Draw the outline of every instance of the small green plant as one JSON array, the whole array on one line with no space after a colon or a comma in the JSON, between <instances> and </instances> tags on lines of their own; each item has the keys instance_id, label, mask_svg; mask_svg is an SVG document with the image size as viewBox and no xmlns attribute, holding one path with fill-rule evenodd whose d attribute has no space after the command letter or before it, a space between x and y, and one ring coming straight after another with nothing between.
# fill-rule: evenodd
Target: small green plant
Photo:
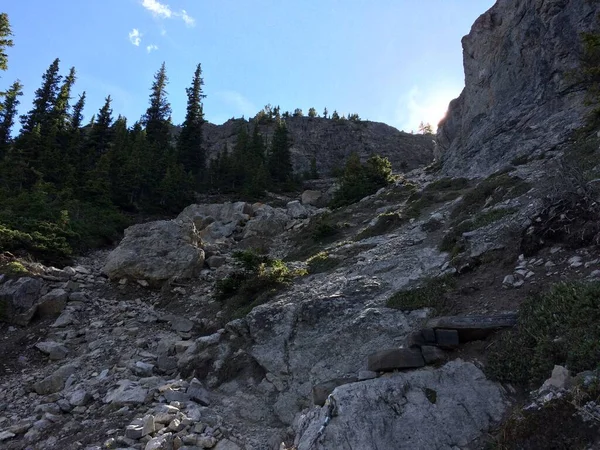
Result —
<instances>
[{"instance_id":1,"label":"small green plant","mask_svg":"<svg viewBox=\"0 0 600 450\"><path fill-rule=\"evenodd\" d=\"M289 284L294 277L306 275L306 271L296 270L291 270L283 261L258 254L252 250L246 250L233 254L239 269L227 277L217 282L215 288L215 298L223 303L226 310L231 318L243 317L255 307L266 302L282 288Z\"/></svg>"},{"instance_id":2,"label":"small green plant","mask_svg":"<svg viewBox=\"0 0 600 450\"><path fill-rule=\"evenodd\" d=\"M515 329L505 332L491 349L486 369L489 376L497 380L525 385L536 385L548 377L554 365L564 365L575 373L596 368L600 358L600 282L558 283L547 293L527 298L520 308L518 325Z\"/></svg>"},{"instance_id":3,"label":"small green plant","mask_svg":"<svg viewBox=\"0 0 600 450\"><path fill-rule=\"evenodd\" d=\"M444 314L448 312L452 309L445 295L456 287L456 280L454 276L450 275L440 277L427 279L418 287L409 290L399 291L387 300L388 307L405 311L410 311L425 308L434 308L438 314Z\"/></svg>"},{"instance_id":4,"label":"small green plant","mask_svg":"<svg viewBox=\"0 0 600 450\"><path fill-rule=\"evenodd\" d=\"M313 274L319 273L326 272L338 266L340 262L339 259L331 257L327 252L321 252L311 257L306 261L308 266L308 273Z\"/></svg>"},{"instance_id":5,"label":"small green plant","mask_svg":"<svg viewBox=\"0 0 600 450\"><path fill-rule=\"evenodd\" d=\"M19 261L11 261L3 265L0 262L0 272L8 276L25 276L30 274L29 270Z\"/></svg>"},{"instance_id":6,"label":"small green plant","mask_svg":"<svg viewBox=\"0 0 600 450\"><path fill-rule=\"evenodd\" d=\"M314 227L312 233L312 238L316 241L323 241L332 237L336 236L340 233L340 229L338 225L333 222L329 214L325 214L316 219Z\"/></svg>"},{"instance_id":7,"label":"small green plant","mask_svg":"<svg viewBox=\"0 0 600 450\"><path fill-rule=\"evenodd\" d=\"M461 240L463 233L475 230L486 226L496 222L509 215L514 214L517 210L514 208L505 208L492 210L478 214L474 219L464 221L454 225L444 237L439 245L438 249L443 252L449 252L453 258L455 256L464 250L464 245L462 245Z\"/></svg>"},{"instance_id":8,"label":"small green plant","mask_svg":"<svg viewBox=\"0 0 600 450\"><path fill-rule=\"evenodd\" d=\"M504 200L515 198L529 191L531 185L519 178L512 177L506 173L496 175L493 175L484 180L465 194L461 203L458 204L451 213L451 218L457 223L469 218L476 214L485 207L490 207Z\"/></svg>"}]
</instances>

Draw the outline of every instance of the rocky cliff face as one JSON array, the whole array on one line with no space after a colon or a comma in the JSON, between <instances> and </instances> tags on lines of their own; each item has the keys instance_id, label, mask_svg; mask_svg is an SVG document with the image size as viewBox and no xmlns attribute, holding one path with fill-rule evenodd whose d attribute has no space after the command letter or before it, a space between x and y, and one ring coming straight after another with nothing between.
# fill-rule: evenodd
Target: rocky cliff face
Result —
<instances>
[{"instance_id":1,"label":"rocky cliff face","mask_svg":"<svg viewBox=\"0 0 600 450\"><path fill-rule=\"evenodd\" d=\"M410 170L430 163L433 159L434 137L430 135L414 135L402 132L392 127L382 123L366 121L355 122L351 121L335 121L330 119L301 117L292 117L286 120L292 143L292 162L295 171L299 173L310 170L310 164L312 157L316 159L318 171L321 175L328 176L334 168L342 167L351 152L357 152L363 160L376 153L390 160L395 171ZM242 119L232 120L220 125L207 123L204 128L205 143L209 155L213 156L227 146L230 151L234 147L239 127L249 123ZM270 141L274 130L274 123L260 125L260 131Z\"/></svg>"},{"instance_id":2,"label":"rocky cliff face","mask_svg":"<svg viewBox=\"0 0 600 450\"><path fill-rule=\"evenodd\" d=\"M443 156L444 173L465 176L485 176L501 168L514 158L523 155L536 156L557 148L567 140L571 131L581 126L585 115L584 93L570 74L578 67L581 54L581 33L592 30L598 24L597 17L600 10L600 3L593 1L540 0L498 0L496 4L475 22L469 34L463 38L465 88L459 97L451 102L448 114L438 130L438 140Z\"/></svg>"}]
</instances>

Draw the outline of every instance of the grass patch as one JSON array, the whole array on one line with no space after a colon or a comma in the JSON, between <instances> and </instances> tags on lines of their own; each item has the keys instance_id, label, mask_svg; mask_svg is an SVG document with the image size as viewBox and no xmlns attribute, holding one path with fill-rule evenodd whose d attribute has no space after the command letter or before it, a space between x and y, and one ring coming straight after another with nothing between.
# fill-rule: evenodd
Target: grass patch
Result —
<instances>
[{"instance_id":1,"label":"grass patch","mask_svg":"<svg viewBox=\"0 0 600 450\"><path fill-rule=\"evenodd\" d=\"M327 272L338 266L340 263L339 259L330 257L328 253L324 252L321 252L311 257L306 261L308 266L307 270L309 274L313 274Z\"/></svg>"},{"instance_id":2,"label":"grass patch","mask_svg":"<svg viewBox=\"0 0 600 450\"><path fill-rule=\"evenodd\" d=\"M462 202L455 207L451 214L451 219L457 223L475 215L485 207L490 207L502 201L515 198L529 191L531 185L519 178L514 178L506 173L493 175L481 182L465 194Z\"/></svg>"},{"instance_id":3,"label":"grass patch","mask_svg":"<svg viewBox=\"0 0 600 450\"><path fill-rule=\"evenodd\" d=\"M445 295L456 287L456 280L454 276L450 275L446 276L426 279L421 286L410 290L399 291L387 300L386 306L392 308L406 311L410 311L425 308L434 308L437 314L444 314L450 312L452 308Z\"/></svg>"},{"instance_id":4,"label":"grass patch","mask_svg":"<svg viewBox=\"0 0 600 450\"><path fill-rule=\"evenodd\" d=\"M513 214L518 210L515 208L508 208L504 209L497 209L478 214L474 219L464 221L454 225L442 240L438 248L441 252L449 252L453 257L463 251L464 246L461 242L463 233L475 230L486 226L496 222L509 215Z\"/></svg>"},{"instance_id":5,"label":"grass patch","mask_svg":"<svg viewBox=\"0 0 600 450\"><path fill-rule=\"evenodd\" d=\"M4 261L0 254L0 274L3 274L9 277L17 277L28 276L32 273L19 261Z\"/></svg>"},{"instance_id":6,"label":"grass patch","mask_svg":"<svg viewBox=\"0 0 600 450\"><path fill-rule=\"evenodd\" d=\"M386 234L398 228L408 220L402 217L398 212L394 212L392 213L384 213L377 216L375 223L367 227L357 235L356 240L360 240L375 236Z\"/></svg>"},{"instance_id":7,"label":"grass patch","mask_svg":"<svg viewBox=\"0 0 600 450\"><path fill-rule=\"evenodd\" d=\"M598 403L600 399L600 391L597 384L586 388L578 388L573 392L567 393L564 397L548 402L539 409L524 410L519 409L507 419L495 435L495 441L488 446L488 450L519 450L523 449L532 450L561 449L565 450L594 448L598 434L599 426L597 421L584 421L582 411L584 405L591 402Z\"/></svg>"},{"instance_id":8,"label":"grass patch","mask_svg":"<svg viewBox=\"0 0 600 450\"><path fill-rule=\"evenodd\" d=\"M559 364L568 367L573 373L597 368L600 361L600 296L600 282L589 283L577 282L557 284L547 293L527 298L520 308L518 326L514 329L504 333L491 349L486 370L489 376L496 380L524 385L539 385L550 373L554 365Z\"/></svg>"},{"instance_id":9,"label":"grass patch","mask_svg":"<svg viewBox=\"0 0 600 450\"><path fill-rule=\"evenodd\" d=\"M265 255L261 255L252 250L244 250L233 254L238 269L230 275L216 283L215 295L216 299L222 302L227 315L231 318L240 318L245 316L255 307L266 302L281 289L288 285L295 277L305 275L307 271L291 270L282 260L272 259Z\"/></svg>"}]
</instances>

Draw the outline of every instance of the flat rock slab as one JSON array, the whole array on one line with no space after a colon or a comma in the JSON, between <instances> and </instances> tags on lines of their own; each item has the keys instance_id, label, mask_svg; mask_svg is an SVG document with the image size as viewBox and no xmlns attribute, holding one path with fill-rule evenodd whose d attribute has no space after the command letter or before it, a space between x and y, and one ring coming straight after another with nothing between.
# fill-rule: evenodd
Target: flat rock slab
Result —
<instances>
[{"instance_id":1,"label":"flat rock slab","mask_svg":"<svg viewBox=\"0 0 600 450\"><path fill-rule=\"evenodd\" d=\"M459 335L460 342L465 342L484 339L497 330L504 328L509 328L515 326L517 322L517 313L509 313L500 315L488 316L450 316L431 319L427 323L427 328L440 329L457 330Z\"/></svg>"},{"instance_id":2,"label":"flat rock slab","mask_svg":"<svg viewBox=\"0 0 600 450\"><path fill-rule=\"evenodd\" d=\"M456 330L450 329L452 330L444 329L436 329L435 331L436 341L436 345L443 348L455 348L459 346L459 332Z\"/></svg>"},{"instance_id":3,"label":"flat rock slab","mask_svg":"<svg viewBox=\"0 0 600 450\"><path fill-rule=\"evenodd\" d=\"M322 406L324 405L326 401L328 396L339 386L340 386L358 381L356 377L348 377L346 378L338 378L321 383L314 386L312 390L313 402L315 405Z\"/></svg>"},{"instance_id":4,"label":"flat rock slab","mask_svg":"<svg viewBox=\"0 0 600 450\"><path fill-rule=\"evenodd\" d=\"M400 369L418 368L426 365L420 350L416 349L410 349L398 348L396 349L391 349L378 352L369 356L368 361L368 370L377 372L378 371L388 371Z\"/></svg>"}]
</instances>

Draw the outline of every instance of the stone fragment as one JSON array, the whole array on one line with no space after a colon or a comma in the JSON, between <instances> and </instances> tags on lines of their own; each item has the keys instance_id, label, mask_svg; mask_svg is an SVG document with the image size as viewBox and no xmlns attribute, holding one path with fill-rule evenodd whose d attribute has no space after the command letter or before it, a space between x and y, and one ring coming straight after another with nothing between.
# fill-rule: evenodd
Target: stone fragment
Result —
<instances>
[{"instance_id":1,"label":"stone fragment","mask_svg":"<svg viewBox=\"0 0 600 450\"><path fill-rule=\"evenodd\" d=\"M323 200L323 195L321 191L315 190L305 190L301 196L301 201L303 205L322 206Z\"/></svg>"},{"instance_id":2,"label":"stone fragment","mask_svg":"<svg viewBox=\"0 0 600 450\"><path fill-rule=\"evenodd\" d=\"M173 445L173 437L172 433L166 433L161 436L155 437L148 441L144 449L145 450L174 450Z\"/></svg>"},{"instance_id":3,"label":"stone fragment","mask_svg":"<svg viewBox=\"0 0 600 450\"><path fill-rule=\"evenodd\" d=\"M498 330L504 328L509 328L515 326L517 322L517 313L507 313L505 314L486 316L452 316L440 317L432 319L427 322L427 327L437 329L444 329L457 330L459 335L460 342L466 342L485 339L489 335Z\"/></svg>"},{"instance_id":4,"label":"stone fragment","mask_svg":"<svg viewBox=\"0 0 600 450\"><path fill-rule=\"evenodd\" d=\"M162 355L157 358L157 367L161 370L166 372L174 370L177 368L177 360L175 357L165 356L167 355Z\"/></svg>"},{"instance_id":5,"label":"stone fragment","mask_svg":"<svg viewBox=\"0 0 600 450\"><path fill-rule=\"evenodd\" d=\"M132 372L136 375L140 377L148 377L152 376L154 365L152 364L141 361L137 361L133 367L132 368Z\"/></svg>"},{"instance_id":6,"label":"stone fragment","mask_svg":"<svg viewBox=\"0 0 600 450\"><path fill-rule=\"evenodd\" d=\"M399 369L403 369L423 367L425 364L423 357L420 351L415 349L396 348L394 349L384 350L371 355L368 358L368 370L375 371L387 371Z\"/></svg>"},{"instance_id":7,"label":"stone fragment","mask_svg":"<svg viewBox=\"0 0 600 450\"><path fill-rule=\"evenodd\" d=\"M148 392L146 389L136 384L129 380L122 380L118 382L118 387L104 397L104 403L110 403L119 405L130 404L141 404L145 403Z\"/></svg>"},{"instance_id":8,"label":"stone fragment","mask_svg":"<svg viewBox=\"0 0 600 450\"><path fill-rule=\"evenodd\" d=\"M322 406L324 405L328 396L334 391L336 387L346 384L356 382L358 378L352 377L346 378L338 378L317 384L318 385L313 386L312 392L313 402L315 405Z\"/></svg>"},{"instance_id":9,"label":"stone fragment","mask_svg":"<svg viewBox=\"0 0 600 450\"><path fill-rule=\"evenodd\" d=\"M203 406L210 406L210 398L209 393L198 379L193 378L186 392L190 399L198 403Z\"/></svg>"},{"instance_id":10,"label":"stone fragment","mask_svg":"<svg viewBox=\"0 0 600 450\"><path fill-rule=\"evenodd\" d=\"M184 392L183 391L175 390L171 388L167 388L162 394L168 402L185 402L190 400L189 396Z\"/></svg>"},{"instance_id":11,"label":"stone fragment","mask_svg":"<svg viewBox=\"0 0 600 450\"><path fill-rule=\"evenodd\" d=\"M206 260L208 267L212 269L216 269L223 266L226 262L226 258L222 256L215 255L210 257Z\"/></svg>"},{"instance_id":12,"label":"stone fragment","mask_svg":"<svg viewBox=\"0 0 600 450\"><path fill-rule=\"evenodd\" d=\"M180 332L188 332L192 330L194 325L194 322L190 320L183 317L177 316L172 316L170 319L171 328L175 331Z\"/></svg>"},{"instance_id":13,"label":"stone fragment","mask_svg":"<svg viewBox=\"0 0 600 450\"><path fill-rule=\"evenodd\" d=\"M36 311L36 303L42 290L42 283L39 279L26 277L24 277L14 280L8 280L0 285L0 320L19 325L27 325Z\"/></svg>"},{"instance_id":14,"label":"stone fragment","mask_svg":"<svg viewBox=\"0 0 600 450\"><path fill-rule=\"evenodd\" d=\"M88 392L83 389L79 389L71 393L68 397L68 403L75 407L86 406L90 403L92 399L92 395Z\"/></svg>"},{"instance_id":15,"label":"stone fragment","mask_svg":"<svg viewBox=\"0 0 600 450\"><path fill-rule=\"evenodd\" d=\"M68 353L68 349L63 345L53 341L47 341L43 342L38 342L35 346L37 349L49 356L50 360L60 360L65 358Z\"/></svg>"},{"instance_id":16,"label":"stone fragment","mask_svg":"<svg viewBox=\"0 0 600 450\"><path fill-rule=\"evenodd\" d=\"M64 388L66 380L77 371L77 367L73 365L65 365L56 370L56 371L47 377L33 385L34 391L40 395L49 395L60 391Z\"/></svg>"},{"instance_id":17,"label":"stone fragment","mask_svg":"<svg viewBox=\"0 0 600 450\"><path fill-rule=\"evenodd\" d=\"M51 326L53 328L63 328L74 323L76 321L75 317L72 312L68 311L64 311L56 320Z\"/></svg>"},{"instance_id":18,"label":"stone fragment","mask_svg":"<svg viewBox=\"0 0 600 450\"><path fill-rule=\"evenodd\" d=\"M286 205L287 213L291 218L296 219L304 218L308 217L308 212L306 208L297 200L286 203L288 204Z\"/></svg>"},{"instance_id":19,"label":"stone fragment","mask_svg":"<svg viewBox=\"0 0 600 450\"><path fill-rule=\"evenodd\" d=\"M84 303L88 301L89 300L87 294L86 294L82 292L73 292L69 294L69 301L76 302L80 302Z\"/></svg>"},{"instance_id":20,"label":"stone fragment","mask_svg":"<svg viewBox=\"0 0 600 450\"><path fill-rule=\"evenodd\" d=\"M224 439L220 441L219 441L215 447L213 448L216 450L241 450L241 448L236 444L230 440L228 439Z\"/></svg>"},{"instance_id":21,"label":"stone fragment","mask_svg":"<svg viewBox=\"0 0 600 450\"><path fill-rule=\"evenodd\" d=\"M551 377L544 382L540 390L543 390L551 388L562 389L567 389L571 386L572 381L569 370L564 367L559 365L555 365L552 371Z\"/></svg>"},{"instance_id":22,"label":"stone fragment","mask_svg":"<svg viewBox=\"0 0 600 450\"><path fill-rule=\"evenodd\" d=\"M431 345L421 346L421 350L423 357L426 364L433 364L445 361L447 357L445 352L439 348Z\"/></svg>"},{"instance_id":23,"label":"stone fragment","mask_svg":"<svg viewBox=\"0 0 600 450\"><path fill-rule=\"evenodd\" d=\"M448 348L454 348L459 346L459 335L457 330L439 329L435 330L436 339L436 343L439 347Z\"/></svg>"},{"instance_id":24,"label":"stone fragment","mask_svg":"<svg viewBox=\"0 0 600 450\"><path fill-rule=\"evenodd\" d=\"M0 433L0 442L3 442L13 438L17 435L9 431L3 431L1 432Z\"/></svg>"},{"instance_id":25,"label":"stone fragment","mask_svg":"<svg viewBox=\"0 0 600 450\"><path fill-rule=\"evenodd\" d=\"M60 315L66 306L69 293L63 289L54 289L39 299L37 314L42 318L50 317Z\"/></svg>"}]
</instances>

